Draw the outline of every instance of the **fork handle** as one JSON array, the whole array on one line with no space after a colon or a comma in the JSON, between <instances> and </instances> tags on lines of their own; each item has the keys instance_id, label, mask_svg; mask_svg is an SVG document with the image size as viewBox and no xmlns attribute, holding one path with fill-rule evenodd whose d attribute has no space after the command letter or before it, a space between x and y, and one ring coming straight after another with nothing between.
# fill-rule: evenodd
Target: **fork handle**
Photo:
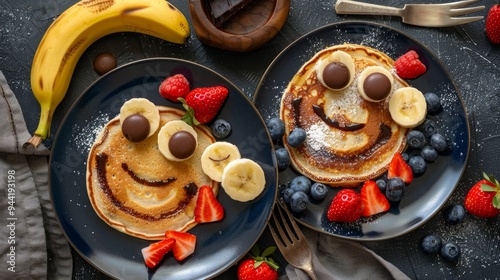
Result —
<instances>
[{"instance_id":1,"label":"fork handle","mask_svg":"<svg viewBox=\"0 0 500 280\"><path fill-rule=\"evenodd\" d=\"M378 15L397 16L401 16L402 9L392 7L361 2L348 0L337 0L335 6L335 10L337 14L347 14L370 15Z\"/></svg>"}]
</instances>

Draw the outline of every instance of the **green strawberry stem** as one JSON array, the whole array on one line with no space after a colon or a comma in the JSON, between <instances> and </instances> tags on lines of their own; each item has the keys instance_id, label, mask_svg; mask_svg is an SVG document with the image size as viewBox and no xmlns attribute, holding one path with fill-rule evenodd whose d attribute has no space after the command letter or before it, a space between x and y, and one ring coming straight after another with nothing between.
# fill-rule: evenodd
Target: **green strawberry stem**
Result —
<instances>
[{"instance_id":1,"label":"green strawberry stem","mask_svg":"<svg viewBox=\"0 0 500 280\"><path fill-rule=\"evenodd\" d=\"M195 114L194 109L189 106L186 102L184 98L180 97L178 99L182 104L183 108L187 111L186 112L182 117L181 119L188 124L192 126L198 125L201 123L195 118Z\"/></svg>"},{"instance_id":2,"label":"green strawberry stem","mask_svg":"<svg viewBox=\"0 0 500 280\"><path fill-rule=\"evenodd\" d=\"M275 270L279 270L279 265L271 258L267 256L270 256L276 250L276 246L271 246L265 249L261 255L260 253L260 249L256 243L251 249L250 253L248 254L250 258L251 258L255 260L254 267L256 268L260 266L264 262L268 264L268 266L269 266Z\"/></svg>"},{"instance_id":3,"label":"green strawberry stem","mask_svg":"<svg viewBox=\"0 0 500 280\"><path fill-rule=\"evenodd\" d=\"M494 186L483 184L481 186L481 190L485 192L496 192L496 193L492 200L492 203L495 208L500 209L500 184L498 180L492 175L487 175L484 171L483 174L483 178L493 184Z\"/></svg>"}]
</instances>

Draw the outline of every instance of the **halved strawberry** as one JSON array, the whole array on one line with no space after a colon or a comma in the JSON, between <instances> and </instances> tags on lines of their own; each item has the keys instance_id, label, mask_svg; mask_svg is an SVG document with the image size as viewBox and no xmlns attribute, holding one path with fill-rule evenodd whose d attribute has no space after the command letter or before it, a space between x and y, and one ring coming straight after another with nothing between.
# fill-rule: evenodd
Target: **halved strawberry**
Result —
<instances>
[{"instance_id":1,"label":"halved strawberry","mask_svg":"<svg viewBox=\"0 0 500 280\"><path fill-rule=\"evenodd\" d=\"M141 250L146 266L150 268L154 268L162 259L173 247L176 241L176 240L172 238L168 238L157 242L152 243L146 247L141 249Z\"/></svg>"},{"instance_id":2,"label":"halved strawberry","mask_svg":"<svg viewBox=\"0 0 500 280\"><path fill-rule=\"evenodd\" d=\"M375 181L371 180L367 180L362 186L360 192L362 203L362 215L366 217L381 213L389 210L390 204L388 200L384 194L380 190Z\"/></svg>"},{"instance_id":3,"label":"halved strawberry","mask_svg":"<svg viewBox=\"0 0 500 280\"><path fill-rule=\"evenodd\" d=\"M190 233L170 230L165 232L165 238L172 238L176 241L172 249L173 255L177 261L182 261L194 252L196 243L196 236Z\"/></svg>"},{"instance_id":4,"label":"halved strawberry","mask_svg":"<svg viewBox=\"0 0 500 280\"><path fill-rule=\"evenodd\" d=\"M213 222L221 220L224 216L224 211L223 207L220 203L215 196L211 187L207 185L199 187L197 201L194 213L195 215L195 221L199 223L204 223Z\"/></svg>"},{"instance_id":5,"label":"halved strawberry","mask_svg":"<svg viewBox=\"0 0 500 280\"><path fill-rule=\"evenodd\" d=\"M401 178L405 183L411 183L413 179L413 173L411 168L402 157L401 153L397 152L398 153L395 153L390 163L388 170L388 179L392 178L397 177Z\"/></svg>"}]
</instances>

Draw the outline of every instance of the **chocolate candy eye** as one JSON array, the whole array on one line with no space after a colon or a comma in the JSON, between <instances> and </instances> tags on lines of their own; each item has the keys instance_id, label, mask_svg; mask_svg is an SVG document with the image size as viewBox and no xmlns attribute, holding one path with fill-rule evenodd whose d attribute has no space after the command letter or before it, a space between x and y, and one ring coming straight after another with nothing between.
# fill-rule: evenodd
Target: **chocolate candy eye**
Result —
<instances>
[{"instance_id":1,"label":"chocolate candy eye","mask_svg":"<svg viewBox=\"0 0 500 280\"><path fill-rule=\"evenodd\" d=\"M392 91L393 83L393 77L391 73L386 69L380 66L370 66L365 69L360 75L358 85L358 90L362 97L366 100L372 102L379 102L383 100L390 95Z\"/></svg>"},{"instance_id":2,"label":"chocolate candy eye","mask_svg":"<svg viewBox=\"0 0 500 280\"><path fill-rule=\"evenodd\" d=\"M317 62L315 68L317 76L318 81L324 86L332 90L340 90L344 89L349 86L354 78L354 64L353 60L351 56L345 52L341 51L335 51L327 57L323 58Z\"/></svg>"},{"instance_id":3,"label":"chocolate candy eye","mask_svg":"<svg viewBox=\"0 0 500 280\"><path fill-rule=\"evenodd\" d=\"M188 158L195 152L197 145L195 137L190 133L186 131L178 131L171 136L168 143L168 147L171 154L175 157L179 159L184 159Z\"/></svg>"},{"instance_id":4,"label":"chocolate candy eye","mask_svg":"<svg viewBox=\"0 0 500 280\"><path fill-rule=\"evenodd\" d=\"M133 114L127 117L126 117L121 126L123 135L131 142L140 142L144 140L148 137L150 130L150 124L147 118L139 114Z\"/></svg>"}]
</instances>

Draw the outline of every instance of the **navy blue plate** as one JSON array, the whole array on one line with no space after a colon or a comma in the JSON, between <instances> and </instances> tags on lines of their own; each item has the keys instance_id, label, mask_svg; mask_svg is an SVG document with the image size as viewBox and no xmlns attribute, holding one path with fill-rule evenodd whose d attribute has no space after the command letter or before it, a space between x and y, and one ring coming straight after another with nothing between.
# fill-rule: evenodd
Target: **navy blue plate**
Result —
<instances>
[{"instance_id":1,"label":"navy blue plate","mask_svg":"<svg viewBox=\"0 0 500 280\"><path fill-rule=\"evenodd\" d=\"M450 138L452 145L452 151L438 158L436 162L429 164L426 172L411 183L407 188L407 192L399 205L393 205L388 213L355 223L329 223L326 218L326 209L338 189L331 188L327 197L322 203L311 203L305 213L296 216L297 221L304 225L320 232L348 239L370 241L389 239L405 234L425 223L440 209L453 192L465 168L470 146L470 130L462 98L446 70L435 55L419 42L400 32L387 26L365 22L343 22L325 26L301 37L281 52L265 72L254 95L254 102L264 119L278 116L281 96L289 82L303 64L319 51L330 46L346 43L361 44L380 50L395 59L409 50L414 50L419 54L422 61L427 67L427 72L418 78L407 82L423 92L435 92L441 97L444 111L430 118L436 121L440 132ZM289 182L297 173L290 169L279 174L280 185Z\"/></svg>"},{"instance_id":2,"label":"navy blue plate","mask_svg":"<svg viewBox=\"0 0 500 280\"><path fill-rule=\"evenodd\" d=\"M88 261L98 269L110 276L121 279L195 279L212 277L221 273L244 256L264 231L277 195L277 172L275 168L272 145L264 123L258 112L247 97L229 81L211 70L195 63L176 59L159 58L142 60L125 65L103 76L89 87L70 109L57 131L50 159L49 183L51 196L56 215L65 234L72 246ZM264 192L252 202L242 203L230 199L221 188L218 198L225 208L225 218L220 222L199 225L190 231L197 236L197 246L194 254L182 262L177 262L170 254L153 270L148 270L144 263L140 250L152 242L132 237L112 229L97 216L89 201L86 189L86 160L91 146L102 127L111 119L117 115L123 102L134 97L145 97L156 104L181 108L181 106L166 100L159 95L158 88L164 78L175 73L183 73L189 78L192 88L222 84L229 88L229 95L218 116L230 122L233 128L232 133L223 141L228 141L238 146L243 157L250 158L256 161L263 167L266 177L266 186Z\"/></svg>"}]
</instances>

